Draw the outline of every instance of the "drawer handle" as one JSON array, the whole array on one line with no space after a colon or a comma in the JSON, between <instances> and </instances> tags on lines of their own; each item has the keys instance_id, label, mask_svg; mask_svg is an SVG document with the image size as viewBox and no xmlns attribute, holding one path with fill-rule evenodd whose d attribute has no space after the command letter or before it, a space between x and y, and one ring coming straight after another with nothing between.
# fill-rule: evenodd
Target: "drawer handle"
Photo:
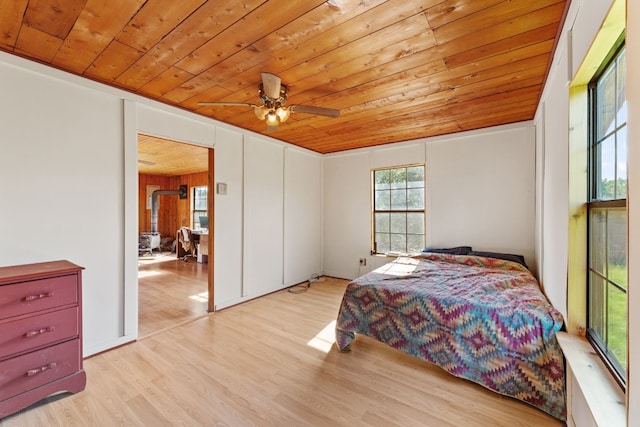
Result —
<instances>
[{"instance_id":1,"label":"drawer handle","mask_svg":"<svg viewBox=\"0 0 640 427\"><path fill-rule=\"evenodd\" d=\"M48 326L50 327L40 329L38 330L33 330L26 333L25 332L24 338L28 338L50 332L54 332L55 330L55 326Z\"/></svg>"},{"instance_id":2,"label":"drawer handle","mask_svg":"<svg viewBox=\"0 0 640 427\"><path fill-rule=\"evenodd\" d=\"M56 366L56 362L52 362L47 365L43 366L39 368L28 370L26 373L27 377L30 377L42 372L46 371L46 370L55 368Z\"/></svg>"},{"instance_id":3,"label":"drawer handle","mask_svg":"<svg viewBox=\"0 0 640 427\"><path fill-rule=\"evenodd\" d=\"M30 295L25 297L24 300L27 301L31 301L44 298L51 297L53 296L53 292L46 292L48 293L44 293L35 295Z\"/></svg>"}]
</instances>

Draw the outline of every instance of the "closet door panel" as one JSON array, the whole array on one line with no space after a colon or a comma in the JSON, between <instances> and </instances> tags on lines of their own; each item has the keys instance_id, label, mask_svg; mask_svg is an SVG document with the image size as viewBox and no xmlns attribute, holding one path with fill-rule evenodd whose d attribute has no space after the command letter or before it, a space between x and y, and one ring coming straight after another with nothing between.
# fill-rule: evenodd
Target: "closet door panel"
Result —
<instances>
[{"instance_id":1,"label":"closet door panel","mask_svg":"<svg viewBox=\"0 0 640 427\"><path fill-rule=\"evenodd\" d=\"M244 149L244 222L243 251L244 257L243 296L254 297L283 288L283 244L284 200L284 147L280 145L256 138L247 138Z\"/></svg>"},{"instance_id":2,"label":"closet door panel","mask_svg":"<svg viewBox=\"0 0 640 427\"><path fill-rule=\"evenodd\" d=\"M284 283L289 286L306 281L312 276L321 273L322 249L322 215L321 156L289 148L285 150L284 232Z\"/></svg>"}]
</instances>

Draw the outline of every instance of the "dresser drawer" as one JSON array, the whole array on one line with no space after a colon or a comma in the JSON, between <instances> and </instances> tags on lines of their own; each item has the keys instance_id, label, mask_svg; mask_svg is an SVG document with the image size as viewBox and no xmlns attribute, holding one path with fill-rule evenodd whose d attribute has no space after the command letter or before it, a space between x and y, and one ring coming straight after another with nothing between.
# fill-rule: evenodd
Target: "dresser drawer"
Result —
<instances>
[{"instance_id":1,"label":"dresser drawer","mask_svg":"<svg viewBox=\"0 0 640 427\"><path fill-rule=\"evenodd\" d=\"M72 374L81 368L81 351L79 338L70 341L0 362L0 401Z\"/></svg>"},{"instance_id":2,"label":"dresser drawer","mask_svg":"<svg viewBox=\"0 0 640 427\"><path fill-rule=\"evenodd\" d=\"M66 309L14 320L0 321L0 360L13 355L77 337L79 333L79 311L78 306Z\"/></svg>"},{"instance_id":3,"label":"dresser drawer","mask_svg":"<svg viewBox=\"0 0 640 427\"><path fill-rule=\"evenodd\" d=\"M68 275L0 286L0 319L8 318L15 316L39 311L61 306L78 303L78 280L76 275Z\"/></svg>"}]
</instances>

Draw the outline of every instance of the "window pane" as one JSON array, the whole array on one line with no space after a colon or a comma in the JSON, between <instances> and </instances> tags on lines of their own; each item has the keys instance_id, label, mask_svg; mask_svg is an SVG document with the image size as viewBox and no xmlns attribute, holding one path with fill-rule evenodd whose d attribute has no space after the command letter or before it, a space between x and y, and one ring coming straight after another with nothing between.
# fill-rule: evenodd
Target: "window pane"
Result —
<instances>
[{"instance_id":1,"label":"window pane","mask_svg":"<svg viewBox=\"0 0 640 427\"><path fill-rule=\"evenodd\" d=\"M391 251L390 250L390 235L387 233L376 233L375 236L376 248L377 252L383 253Z\"/></svg>"},{"instance_id":2,"label":"window pane","mask_svg":"<svg viewBox=\"0 0 640 427\"><path fill-rule=\"evenodd\" d=\"M206 212L207 206L207 187L194 187L194 210L205 210Z\"/></svg>"},{"instance_id":3,"label":"window pane","mask_svg":"<svg viewBox=\"0 0 640 427\"><path fill-rule=\"evenodd\" d=\"M424 235L424 213L407 213L407 233L413 234L417 234Z\"/></svg>"},{"instance_id":4,"label":"window pane","mask_svg":"<svg viewBox=\"0 0 640 427\"><path fill-rule=\"evenodd\" d=\"M627 191L627 128L625 126L616 133L617 156L616 167L617 174L616 191L616 199L626 199Z\"/></svg>"},{"instance_id":5,"label":"window pane","mask_svg":"<svg viewBox=\"0 0 640 427\"><path fill-rule=\"evenodd\" d=\"M400 168L396 169L390 169L390 184L392 189L406 188L406 168Z\"/></svg>"},{"instance_id":6,"label":"window pane","mask_svg":"<svg viewBox=\"0 0 640 427\"><path fill-rule=\"evenodd\" d=\"M375 186L374 190L380 190L389 189L390 177L390 170L381 170L379 171L375 171L374 174Z\"/></svg>"},{"instance_id":7,"label":"window pane","mask_svg":"<svg viewBox=\"0 0 640 427\"><path fill-rule=\"evenodd\" d=\"M398 190L390 190L391 196L391 210L407 210L407 198L406 189L402 189Z\"/></svg>"},{"instance_id":8,"label":"window pane","mask_svg":"<svg viewBox=\"0 0 640 427\"><path fill-rule=\"evenodd\" d=\"M407 234L407 253L417 253L421 251L425 247L424 240L424 234Z\"/></svg>"},{"instance_id":9,"label":"window pane","mask_svg":"<svg viewBox=\"0 0 640 427\"><path fill-rule=\"evenodd\" d=\"M605 292L604 279L591 271L590 275L589 292L589 326L603 341L606 337L605 328L605 301L606 303Z\"/></svg>"},{"instance_id":10,"label":"window pane","mask_svg":"<svg viewBox=\"0 0 640 427\"><path fill-rule=\"evenodd\" d=\"M375 210L389 210L391 206L391 202L390 198L391 194L387 189L383 191L375 191L375 197L374 206Z\"/></svg>"},{"instance_id":11,"label":"window pane","mask_svg":"<svg viewBox=\"0 0 640 427\"><path fill-rule=\"evenodd\" d=\"M617 113L616 115L617 127L627 122L627 117L626 88L626 74L625 70L626 64L626 51L623 51L617 59L617 85L616 90L617 98L616 102L617 108Z\"/></svg>"},{"instance_id":12,"label":"window pane","mask_svg":"<svg viewBox=\"0 0 640 427\"><path fill-rule=\"evenodd\" d=\"M613 131L615 127L616 95L616 75L613 69L608 69L604 76L599 79L597 87L597 101L598 105L597 118L597 139L599 140Z\"/></svg>"},{"instance_id":13,"label":"window pane","mask_svg":"<svg viewBox=\"0 0 640 427\"><path fill-rule=\"evenodd\" d=\"M424 207L424 188L413 188L407 190L407 209L414 210L418 209L423 211Z\"/></svg>"},{"instance_id":14,"label":"window pane","mask_svg":"<svg viewBox=\"0 0 640 427\"><path fill-rule=\"evenodd\" d=\"M610 200L615 198L615 188L616 154L615 135L611 135L599 144L600 159L599 170L599 178L597 198L601 200Z\"/></svg>"},{"instance_id":15,"label":"window pane","mask_svg":"<svg viewBox=\"0 0 640 427\"><path fill-rule=\"evenodd\" d=\"M390 215L391 233L406 233L407 229L406 228L406 214L402 213L392 213Z\"/></svg>"},{"instance_id":16,"label":"window pane","mask_svg":"<svg viewBox=\"0 0 640 427\"><path fill-rule=\"evenodd\" d=\"M608 321L607 325L608 333L607 345L621 366L626 369L626 359L627 350L626 346L627 326L627 294L613 285L609 285L608 296Z\"/></svg>"},{"instance_id":17,"label":"window pane","mask_svg":"<svg viewBox=\"0 0 640 427\"><path fill-rule=\"evenodd\" d=\"M399 252L404 253L407 251L406 242L406 235L404 234L391 234L391 251L394 252Z\"/></svg>"},{"instance_id":18,"label":"window pane","mask_svg":"<svg viewBox=\"0 0 640 427\"><path fill-rule=\"evenodd\" d=\"M420 166L418 167L413 167L407 168L407 187L412 188L424 188L424 167Z\"/></svg>"},{"instance_id":19,"label":"window pane","mask_svg":"<svg viewBox=\"0 0 640 427\"><path fill-rule=\"evenodd\" d=\"M376 213L375 216L375 229L377 232L381 232L388 233L390 230L390 221L389 214L383 213Z\"/></svg>"},{"instance_id":20,"label":"window pane","mask_svg":"<svg viewBox=\"0 0 640 427\"><path fill-rule=\"evenodd\" d=\"M589 249L590 254L589 261L589 265L591 269L598 272L604 276L606 275L606 210L602 209L590 209L589 226Z\"/></svg>"},{"instance_id":21,"label":"window pane","mask_svg":"<svg viewBox=\"0 0 640 427\"><path fill-rule=\"evenodd\" d=\"M623 208L609 209L607 219L607 236L608 264L608 272L607 277L612 281L625 288L627 284L627 246L626 242L627 230L627 220L626 209Z\"/></svg>"}]
</instances>

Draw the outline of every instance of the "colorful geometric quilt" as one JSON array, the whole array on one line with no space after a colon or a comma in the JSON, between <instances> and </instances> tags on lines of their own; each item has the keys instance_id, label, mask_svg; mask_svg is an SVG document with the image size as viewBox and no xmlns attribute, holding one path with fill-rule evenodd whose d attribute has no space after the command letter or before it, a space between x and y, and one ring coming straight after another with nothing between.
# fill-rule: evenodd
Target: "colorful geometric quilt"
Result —
<instances>
[{"instance_id":1,"label":"colorful geometric quilt","mask_svg":"<svg viewBox=\"0 0 640 427\"><path fill-rule=\"evenodd\" d=\"M561 420L566 420L564 360L555 335L563 325L562 316L546 299L533 275L519 263L484 257L426 253L413 257L402 257L351 282L345 290L336 325L336 342L340 351L346 351L357 333L366 335L411 355L438 365L453 375L473 381L503 395L510 396L530 404Z\"/></svg>"}]
</instances>

